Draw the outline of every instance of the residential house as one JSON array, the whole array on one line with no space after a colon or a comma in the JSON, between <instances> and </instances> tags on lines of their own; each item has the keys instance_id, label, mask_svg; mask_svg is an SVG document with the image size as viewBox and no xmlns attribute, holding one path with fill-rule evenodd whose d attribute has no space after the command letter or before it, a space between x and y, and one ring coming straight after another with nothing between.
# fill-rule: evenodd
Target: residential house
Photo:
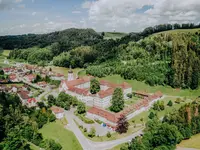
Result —
<instances>
[{"instance_id":1,"label":"residential house","mask_svg":"<svg viewBox=\"0 0 200 150\"><path fill-rule=\"evenodd\" d=\"M51 109L53 114L55 115L57 119L62 119L64 116L64 109L56 106L53 106L49 109Z\"/></svg>"}]
</instances>

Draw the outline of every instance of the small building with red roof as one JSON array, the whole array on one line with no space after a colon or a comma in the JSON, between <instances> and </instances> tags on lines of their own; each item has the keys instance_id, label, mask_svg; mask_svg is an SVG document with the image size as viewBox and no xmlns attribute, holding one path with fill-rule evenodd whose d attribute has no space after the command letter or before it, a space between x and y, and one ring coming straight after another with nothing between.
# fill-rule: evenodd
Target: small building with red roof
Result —
<instances>
[{"instance_id":1,"label":"small building with red roof","mask_svg":"<svg viewBox=\"0 0 200 150\"><path fill-rule=\"evenodd\" d=\"M33 107L37 106L37 100L34 98L30 98L27 100L27 104L25 104L29 107Z\"/></svg>"},{"instance_id":2,"label":"small building with red roof","mask_svg":"<svg viewBox=\"0 0 200 150\"><path fill-rule=\"evenodd\" d=\"M36 75L34 74L31 74L27 75L24 77L28 82L32 82L36 79Z\"/></svg>"},{"instance_id":3,"label":"small building with red roof","mask_svg":"<svg viewBox=\"0 0 200 150\"><path fill-rule=\"evenodd\" d=\"M12 82L19 82L18 78L17 78L16 74L10 74L9 76L9 80Z\"/></svg>"},{"instance_id":4,"label":"small building with red roof","mask_svg":"<svg viewBox=\"0 0 200 150\"><path fill-rule=\"evenodd\" d=\"M40 82L38 82L37 85L44 88L45 87L47 86L47 83L44 81Z\"/></svg>"},{"instance_id":5,"label":"small building with red roof","mask_svg":"<svg viewBox=\"0 0 200 150\"><path fill-rule=\"evenodd\" d=\"M56 106L53 106L49 109L51 109L53 114L55 115L57 119L62 119L64 116L64 109Z\"/></svg>"}]
</instances>

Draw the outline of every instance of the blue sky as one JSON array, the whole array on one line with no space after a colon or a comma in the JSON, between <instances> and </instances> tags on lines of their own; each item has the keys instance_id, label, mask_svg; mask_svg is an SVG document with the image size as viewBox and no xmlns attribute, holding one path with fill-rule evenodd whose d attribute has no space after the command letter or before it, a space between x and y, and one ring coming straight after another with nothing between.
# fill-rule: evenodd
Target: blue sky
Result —
<instances>
[{"instance_id":1,"label":"blue sky","mask_svg":"<svg viewBox=\"0 0 200 150\"><path fill-rule=\"evenodd\" d=\"M77 28L92 28L98 32L105 31L111 31L115 30L121 32L129 32L140 31L149 26L153 26L157 24L168 23L181 23L190 22L199 23L200 17L200 1L198 0L126 0L0 0L0 35L22 34L33 33L45 33L74 27Z\"/></svg>"}]
</instances>

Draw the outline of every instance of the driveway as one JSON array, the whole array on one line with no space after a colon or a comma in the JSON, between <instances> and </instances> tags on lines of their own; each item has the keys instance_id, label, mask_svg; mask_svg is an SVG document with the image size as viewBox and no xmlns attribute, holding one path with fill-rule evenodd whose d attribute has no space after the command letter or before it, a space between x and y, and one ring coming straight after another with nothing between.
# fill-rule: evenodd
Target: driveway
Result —
<instances>
[{"instance_id":1,"label":"driveway","mask_svg":"<svg viewBox=\"0 0 200 150\"><path fill-rule=\"evenodd\" d=\"M140 130L137 132L129 136L119 139L111 141L99 142L95 142L88 139L84 136L76 124L73 119L74 119L74 115L70 111L66 111L65 115L67 120L69 124L68 127L75 135L82 146L83 149L86 150L105 150L110 149L120 144L127 142L131 140L137 136L140 136L138 135L143 134L142 130Z\"/></svg>"}]
</instances>

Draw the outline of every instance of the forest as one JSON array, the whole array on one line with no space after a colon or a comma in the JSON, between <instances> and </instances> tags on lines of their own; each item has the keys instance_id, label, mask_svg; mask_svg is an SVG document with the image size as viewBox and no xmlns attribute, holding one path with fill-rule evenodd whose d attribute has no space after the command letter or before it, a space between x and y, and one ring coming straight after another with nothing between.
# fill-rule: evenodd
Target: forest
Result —
<instances>
[{"instance_id":1,"label":"forest","mask_svg":"<svg viewBox=\"0 0 200 150\"><path fill-rule=\"evenodd\" d=\"M10 37L6 40L10 46L16 46L9 56L10 59L17 59L26 61L32 64L37 64L43 66L51 64L56 66L67 67L72 66L72 68L85 68L87 74L99 77L116 74L121 75L123 78L128 79L142 81L152 86L157 85L168 85L177 88L184 88L197 89L199 85L200 44L200 30L193 32L178 32L174 33L168 32L161 32L162 31L166 31L176 29L190 29L199 28L200 25L188 24L170 24L158 25L153 27L149 27L138 33L131 33L119 39L114 40L112 39L107 40L103 39L104 33L97 33L91 29L68 29L63 31L51 33L45 35L46 44L42 46L38 43L32 45L31 40L24 46L19 46L15 40L12 41ZM0 47L5 48L5 37L0 37L4 39L0 43ZM17 39L21 39L20 35ZM10 39L13 43L9 43ZM159 32L159 34L153 34Z\"/></svg>"},{"instance_id":2,"label":"forest","mask_svg":"<svg viewBox=\"0 0 200 150\"><path fill-rule=\"evenodd\" d=\"M22 106L21 102L18 96L14 94L7 94L9 93L0 92L0 145L0 149L7 150L30 150L30 144L28 143L32 143L42 148L50 150L61 150L62 146L58 143L51 139L44 139L41 133L38 132L38 129L42 128L43 126L49 122L53 122L56 118L55 117L52 113L50 109L45 106L42 102L38 103L39 109L34 108L36 107L28 108L26 106Z\"/></svg>"},{"instance_id":3,"label":"forest","mask_svg":"<svg viewBox=\"0 0 200 150\"><path fill-rule=\"evenodd\" d=\"M183 139L188 139L193 135L200 133L200 106L198 102L196 101L191 102L193 103L189 103L183 106L178 110L174 110L174 111L170 113L165 115L162 121L160 121L160 119L155 116L147 122L145 131L143 136L139 136L132 140L130 144L122 147L121 150L172 150L176 149L176 145L180 143Z\"/></svg>"}]
</instances>

